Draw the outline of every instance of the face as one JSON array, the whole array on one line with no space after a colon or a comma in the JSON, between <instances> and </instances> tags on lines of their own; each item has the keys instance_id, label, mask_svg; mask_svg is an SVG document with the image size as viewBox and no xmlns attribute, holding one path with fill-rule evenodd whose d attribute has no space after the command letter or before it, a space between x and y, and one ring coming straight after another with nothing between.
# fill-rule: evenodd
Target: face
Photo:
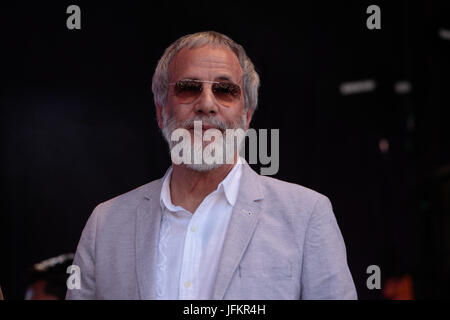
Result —
<instances>
[{"instance_id":1,"label":"face","mask_svg":"<svg viewBox=\"0 0 450 320\"><path fill-rule=\"evenodd\" d=\"M193 135L193 120L202 120L203 131L213 127L225 133L225 129L241 128L247 131L252 115L251 111L245 111L244 96L242 76L242 69L237 57L232 50L227 47L218 47L204 46L199 48L183 49L175 55L169 66L169 83L176 83L181 80L190 79L205 81L237 84L240 88L240 94L230 99L225 99L219 94L213 92L213 84L208 82L201 82L202 89L190 99L186 99L178 93L174 84L169 87L165 106L157 106L158 123L167 139L173 130L180 127L190 130Z\"/></svg>"}]
</instances>

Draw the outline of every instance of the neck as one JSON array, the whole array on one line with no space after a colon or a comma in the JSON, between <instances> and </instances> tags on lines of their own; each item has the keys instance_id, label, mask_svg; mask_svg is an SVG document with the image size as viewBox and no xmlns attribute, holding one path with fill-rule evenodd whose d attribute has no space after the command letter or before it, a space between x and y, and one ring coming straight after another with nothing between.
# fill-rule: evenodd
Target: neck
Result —
<instances>
[{"instance_id":1,"label":"neck","mask_svg":"<svg viewBox=\"0 0 450 320\"><path fill-rule=\"evenodd\" d=\"M225 164L217 168L205 172L201 172L190 169L183 165L172 165L173 169L170 184L170 191L172 204L181 206L192 213L194 213L205 197L215 190L233 168L236 162L233 164Z\"/></svg>"}]
</instances>

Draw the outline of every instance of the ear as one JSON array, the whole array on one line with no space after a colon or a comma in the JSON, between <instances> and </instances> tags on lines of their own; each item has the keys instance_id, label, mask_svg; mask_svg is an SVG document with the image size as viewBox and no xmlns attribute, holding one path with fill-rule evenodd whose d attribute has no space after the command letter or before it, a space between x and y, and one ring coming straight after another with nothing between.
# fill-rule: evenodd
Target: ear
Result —
<instances>
[{"instance_id":1,"label":"ear","mask_svg":"<svg viewBox=\"0 0 450 320\"><path fill-rule=\"evenodd\" d=\"M244 130L248 130L249 128L250 123L254 112L254 110L249 109L246 113L246 129Z\"/></svg>"},{"instance_id":2,"label":"ear","mask_svg":"<svg viewBox=\"0 0 450 320\"><path fill-rule=\"evenodd\" d=\"M158 125L161 130L163 129L163 124L162 109L163 107L159 105L156 105L156 113Z\"/></svg>"}]
</instances>

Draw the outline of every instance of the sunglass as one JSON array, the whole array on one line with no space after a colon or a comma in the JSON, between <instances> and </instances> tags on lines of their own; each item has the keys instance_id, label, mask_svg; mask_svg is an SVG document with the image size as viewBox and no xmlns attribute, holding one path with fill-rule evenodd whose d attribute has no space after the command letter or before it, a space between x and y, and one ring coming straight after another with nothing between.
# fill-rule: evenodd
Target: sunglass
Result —
<instances>
[{"instance_id":1,"label":"sunglass","mask_svg":"<svg viewBox=\"0 0 450 320\"><path fill-rule=\"evenodd\" d=\"M180 103L189 103L194 101L200 96L203 89L203 83L212 83L211 89L214 95L218 102L226 105L235 101L239 99L241 92L240 86L230 82L221 82L201 80L184 79L170 84L168 85L174 85L175 96L179 99Z\"/></svg>"}]
</instances>

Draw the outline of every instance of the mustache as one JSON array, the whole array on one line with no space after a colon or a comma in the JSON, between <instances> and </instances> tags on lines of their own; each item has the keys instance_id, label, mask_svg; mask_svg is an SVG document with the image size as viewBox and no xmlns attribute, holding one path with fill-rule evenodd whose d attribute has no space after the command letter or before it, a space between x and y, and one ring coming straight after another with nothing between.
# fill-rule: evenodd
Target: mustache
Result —
<instances>
[{"instance_id":1,"label":"mustache","mask_svg":"<svg viewBox=\"0 0 450 320\"><path fill-rule=\"evenodd\" d=\"M214 117L202 116L195 116L195 117L178 123L177 127L180 128L190 129L194 128L194 122L197 121L201 121L203 126L206 126L218 129L222 131L228 129L233 129L236 127L235 123L234 123L230 121L223 121L218 119Z\"/></svg>"}]
</instances>

